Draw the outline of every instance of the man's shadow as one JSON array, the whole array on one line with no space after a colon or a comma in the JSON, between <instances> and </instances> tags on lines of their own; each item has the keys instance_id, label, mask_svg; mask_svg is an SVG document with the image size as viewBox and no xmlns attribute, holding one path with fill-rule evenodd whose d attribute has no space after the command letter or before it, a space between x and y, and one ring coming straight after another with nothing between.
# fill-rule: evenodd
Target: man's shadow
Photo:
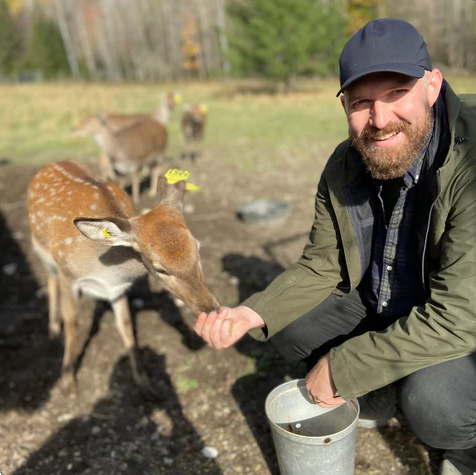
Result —
<instances>
[{"instance_id":1,"label":"man's shadow","mask_svg":"<svg viewBox=\"0 0 476 475\"><path fill-rule=\"evenodd\" d=\"M127 357L122 357L115 366L109 385L109 394L98 402L91 413L74 419L47 440L13 475L49 475L53 473L92 473L96 474L125 473L136 475L155 473L174 475L180 473L212 473L218 475L222 473L218 464L213 460L205 458L200 452L204 445L201 438L185 415L166 369L166 359L164 355L158 355L148 348L142 350L143 361L149 369L150 376L154 386L159 392L159 399L152 401L145 401L137 388L133 385L129 363Z\"/></svg>"},{"instance_id":2,"label":"man's shadow","mask_svg":"<svg viewBox=\"0 0 476 475\"><path fill-rule=\"evenodd\" d=\"M264 409L266 397L274 388L288 379L297 379L305 376L301 368L289 366L269 342L261 343L247 335L234 346L239 352L253 359L255 372L241 377L233 384L232 394L240 408L256 441L259 446L270 472L274 475L279 475L279 470L270 428ZM284 267L276 261L267 261L255 256L246 257L239 254L227 254L222 258L223 270L238 279L239 303L253 294L263 290L280 274L284 271Z\"/></svg>"}]
</instances>

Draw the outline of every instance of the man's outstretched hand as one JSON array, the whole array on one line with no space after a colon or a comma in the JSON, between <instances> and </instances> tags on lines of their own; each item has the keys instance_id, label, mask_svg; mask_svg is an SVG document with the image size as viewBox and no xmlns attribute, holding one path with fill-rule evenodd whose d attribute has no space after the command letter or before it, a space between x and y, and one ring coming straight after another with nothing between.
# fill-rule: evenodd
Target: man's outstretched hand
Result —
<instances>
[{"instance_id":1,"label":"man's outstretched hand","mask_svg":"<svg viewBox=\"0 0 476 475\"><path fill-rule=\"evenodd\" d=\"M204 339L208 346L217 349L223 349L231 346L244 336L247 332L253 329L262 327L266 324L258 314L248 307L244 306L240 306L233 308L222 308L219 313L213 312L209 314L201 313L198 317L194 326L195 332Z\"/></svg>"}]
</instances>

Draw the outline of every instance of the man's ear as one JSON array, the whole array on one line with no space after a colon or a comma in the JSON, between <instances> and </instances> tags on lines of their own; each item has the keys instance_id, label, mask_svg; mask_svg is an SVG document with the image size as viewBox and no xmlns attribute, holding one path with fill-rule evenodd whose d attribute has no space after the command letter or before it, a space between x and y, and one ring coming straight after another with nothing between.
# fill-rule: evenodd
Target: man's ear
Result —
<instances>
[{"instance_id":1,"label":"man's ear","mask_svg":"<svg viewBox=\"0 0 476 475\"><path fill-rule=\"evenodd\" d=\"M430 107L432 107L436 101L439 95L442 86L443 78L440 70L434 68L429 74L428 84L427 89L427 96Z\"/></svg>"},{"instance_id":2,"label":"man's ear","mask_svg":"<svg viewBox=\"0 0 476 475\"><path fill-rule=\"evenodd\" d=\"M341 94L339 98L340 98L341 104L345 112L347 112L346 110L346 106L345 95L343 94Z\"/></svg>"}]
</instances>

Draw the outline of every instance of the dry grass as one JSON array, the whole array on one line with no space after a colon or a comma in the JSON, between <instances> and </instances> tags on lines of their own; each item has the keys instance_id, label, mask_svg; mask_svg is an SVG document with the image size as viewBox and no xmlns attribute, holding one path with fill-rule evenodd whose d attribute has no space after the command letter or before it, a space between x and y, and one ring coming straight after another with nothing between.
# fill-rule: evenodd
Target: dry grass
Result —
<instances>
[{"instance_id":1,"label":"dry grass","mask_svg":"<svg viewBox=\"0 0 476 475\"><path fill-rule=\"evenodd\" d=\"M1 108L0 123L0 158L19 163L42 163L62 159L82 159L98 153L93 141L72 137L71 128L89 115L104 111L131 113L154 111L163 92L173 90L181 91L185 103L204 102L209 106L209 121L206 139L206 147L222 151L224 160L242 163L244 167L254 167L257 159L266 164L277 165L280 156L308 162L309 150L318 148L327 153L346 136L346 125L339 101L335 96L339 83L336 79L300 82L296 93L288 95L270 93L267 83L252 81L231 81L198 83L174 83L155 85L135 84L56 83L42 84L0 85ZM170 137L169 154L179 155L184 146L179 127L181 106L178 106L169 125ZM459 93L472 92L474 77L449 78L454 89Z\"/></svg>"}]
</instances>

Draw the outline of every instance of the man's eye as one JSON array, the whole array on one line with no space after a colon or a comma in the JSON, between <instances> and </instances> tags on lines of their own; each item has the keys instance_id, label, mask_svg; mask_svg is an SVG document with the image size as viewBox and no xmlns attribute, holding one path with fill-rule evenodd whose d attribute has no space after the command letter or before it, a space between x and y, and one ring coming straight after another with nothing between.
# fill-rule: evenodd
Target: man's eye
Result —
<instances>
[{"instance_id":1,"label":"man's eye","mask_svg":"<svg viewBox=\"0 0 476 475\"><path fill-rule=\"evenodd\" d=\"M160 268L156 268L155 270L157 274L164 276L168 276L170 274L164 269Z\"/></svg>"},{"instance_id":2,"label":"man's eye","mask_svg":"<svg viewBox=\"0 0 476 475\"><path fill-rule=\"evenodd\" d=\"M405 93L407 91L404 89L400 89L392 91L392 94L398 95L399 94Z\"/></svg>"},{"instance_id":3,"label":"man's eye","mask_svg":"<svg viewBox=\"0 0 476 475\"><path fill-rule=\"evenodd\" d=\"M369 102L367 99L362 99L358 101L357 101L352 104L353 107L357 107L361 105L365 104Z\"/></svg>"}]
</instances>

